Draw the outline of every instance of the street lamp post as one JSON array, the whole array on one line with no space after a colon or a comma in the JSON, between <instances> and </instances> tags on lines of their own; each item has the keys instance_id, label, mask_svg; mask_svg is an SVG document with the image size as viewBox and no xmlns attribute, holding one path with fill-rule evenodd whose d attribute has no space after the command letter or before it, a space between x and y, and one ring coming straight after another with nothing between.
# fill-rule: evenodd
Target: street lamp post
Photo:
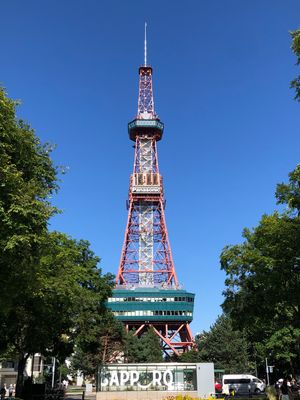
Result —
<instances>
[{"instance_id":1,"label":"street lamp post","mask_svg":"<svg viewBox=\"0 0 300 400\"><path fill-rule=\"evenodd\" d=\"M55 371L56 358L54 356L53 358L52 373L52 388L54 387Z\"/></svg>"},{"instance_id":2,"label":"street lamp post","mask_svg":"<svg viewBox=\"0 0 300 400\"><path fill-rule=\"evenodd\" d=\"M270 383L269 378L269 373L268 362L267 358L265 359L266 367L267 381L267 382L268 387Z\"/></svg>"}]
</instances>

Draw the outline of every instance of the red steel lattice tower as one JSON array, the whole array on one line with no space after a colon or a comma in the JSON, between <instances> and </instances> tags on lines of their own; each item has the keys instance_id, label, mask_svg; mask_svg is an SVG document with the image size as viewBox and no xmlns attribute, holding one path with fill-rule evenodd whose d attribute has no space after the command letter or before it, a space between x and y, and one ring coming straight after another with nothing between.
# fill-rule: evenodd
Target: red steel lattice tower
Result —
<instances>
[{"instance_id":1,"label":"red steel lattice tower","mask_svg":"<svg viewBox=\"0 0 300 400\"><path fill-rule=\"evenodd\" d=\"M192 320L194 295L185 291L179 286L172 255L164 213L165 203L163 188L163 181L159 171L157 148L157 142L162 138L164 126L155 113L152 84L152 69L147 63L147 49L145 36L145 58L144 65L139 68L139 81L138 112L136 118L128 124L128 131L130 139L135 142L134 167L130 179L128 206L128 217L123 246L116 281L116 288L113 295L108 304L116 316L125 323L127 329L135 329L135 334L141 335L150 325L160 338L163 350L168 354L172 352L178 354L189 349L193 346L193 340L189 324Z\"/></svg>"}]
</instances>

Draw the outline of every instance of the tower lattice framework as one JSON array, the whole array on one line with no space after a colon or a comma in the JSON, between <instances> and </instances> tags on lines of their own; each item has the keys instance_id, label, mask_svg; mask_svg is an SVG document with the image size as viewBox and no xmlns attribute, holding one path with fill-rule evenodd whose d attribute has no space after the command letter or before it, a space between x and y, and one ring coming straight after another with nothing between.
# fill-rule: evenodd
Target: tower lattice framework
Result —
<instances>
[{"instance_id":1,"label":"tower lattice framework","mask_svg":"<svg viewBox=\"0 0 300 400\"><path fill-rule=\"evenodd\" d=\"M133 172L130 177L129 197L127 202L128 216L123 245L113 298L109 300L109 304L116 317L124 322L127 330L135 329L135 335L141 335L151 326L161 341L163 350L169 355L171 351L177 355L191 348L194 344L189 324L192 320L194 295L185 291L179 286L172 256L164 212L165 202L162 177L159 171L157 143L162 138L164 126L154 111L154 106L152 82L152 68L146 64L139 68L139 81L138 112L136 118L128 124L129 138L135 142L135 147Z\"/></svg>"},{"instance_id":2,"label":"tower lattice framework","mask_svg":"<svg viewBox=\"0 0 300 400\"><path fill-rule=\"evenodd\" d=\"M133 174L130 179L128 220L117 278L117 284L121 285L136 284L149 287L157 285L172 286L179 286L173 262L164 213L164 198L162 178L159 172L157 148L157 141L161 139L163 125L156 126L159 120L154 110L154 105L152 85L152 67L144 66L139 68L139 89L137 123L141 127L130 132L131 139L135 141L135 150ZM147 127L153 122L153 130ZM144 126L142 121L148 121Z\"/></svg>"}]
</instances>

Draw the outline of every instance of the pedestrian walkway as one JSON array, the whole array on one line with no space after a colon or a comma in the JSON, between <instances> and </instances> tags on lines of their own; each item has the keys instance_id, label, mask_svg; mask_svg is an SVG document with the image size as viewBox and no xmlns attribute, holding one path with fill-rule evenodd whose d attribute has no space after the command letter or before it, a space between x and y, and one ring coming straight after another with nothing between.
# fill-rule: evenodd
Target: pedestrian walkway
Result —
<instances>
[{"instance_id":1,"label":"pedestrian walkway","mask_svg":"<svg viewBox=\"0 0 300 400\"><path fill-rule=\"evenodd\" d=\"M66 400L95 400L96 398L96 394L95 392L87 394L86 394L83 389L82 391L67 391L65 397Z\"/></svg>"}]
</instances>

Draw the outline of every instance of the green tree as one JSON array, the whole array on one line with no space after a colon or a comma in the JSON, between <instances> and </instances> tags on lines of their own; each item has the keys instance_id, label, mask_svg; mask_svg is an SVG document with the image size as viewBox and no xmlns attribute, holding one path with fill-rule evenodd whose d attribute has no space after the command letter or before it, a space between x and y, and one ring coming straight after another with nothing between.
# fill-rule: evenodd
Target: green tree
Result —
<instances>
[{"instance_id":1,"label":"green tree","mask_svg":"<svg viewBox=\"0 0 300 400\"><path fill-rule=\"evenodd\" d=\"M135 335L135 330L131 331L130 331L126 334L125 341L124 345L125 345L124 349L125 361L128 363L135 363L139 362L140 353L140 348L139 343L140 341L137 335Z\"/></svg>"},{"instance_id":2,"label":"green tree","mask_svg":"<svg viewBox=\"0 0 300 400\"><path fill-rule=\"evenodd\" d=\"M296 65L300 65L300 29L297 30L292 32L291 31L292 43L292 47L291 45L292 50L296 56L297 58ZM295 79L291 81L291 88L295 89L295 99L299 101L300 101L300 75L298 75Z\"/></svg>"},{"instance_id":3,"label":"green tree","mask_svg":"<svg viewBox=\"0 0 300 400\"><path fill-rule=\"evenodd\" d=\"M19 363L17 392L22 391L23 375L26 360L30 355L38 352L44 355L50 354L57 357L62 361L72 352L75 340L83 331L85 335L91 334L93 320L101 324L100 318L104 313L105 308L104 303L107 297L111 293L112 279L110 275L102 277L101 272L97 267L98 259L91 251L87 242L83 241L76 241L63 234L53 232L46 235L44 245L40 247L41 254L40 261L32 266L32 283L24 287L24 292L14 302L11 311L5 315L5 319L0 319L0 326L5 334L1 337L2 345L13 347L18 355Z\"/></svg>"},{"instance_id":4,"label":"green tree","mask_svg":"<svg viewBox=\"0 0 300 400\"><path fill-rule=\"evenodd\" d=\"M300 163L289 175L289 180L288 184L282 183L277 185L276 191L275 195L277 199L277 204L287 205L288 209L290 215L295 215L300 217ZM292 222L298 221L297 219Z\"/></svg>"},{"instance_id":5,"label":"green tree","mask_svg":"<svg viewBox=\"0 0 300 400\"><path fill-rule=\"evenodd\" d=\"M49 354L59 357L61 361L72 351L75 339L84 329L88 330L94 320L101 324L100 316L105 313L105 300L110 295L113 283L111 275L102 276L97 266L99 260L89 248L88 242L74 240L64 234L48 231L48 222L50 217L58 211L50 204L50 198L58 188L57 180L58 170L50 159L51 149L50 145L42 145L32 129L16 117L16 107L17 103L6 97L4 91L0 88L0 273L1 288L0 293L0 355L13 354L18 358L19 365L16 395L20 396L22 389L24 368L29 355L39 352L45 355Z\"/></svg>"},{"instance_id":6,"label":"green tree","mask_svg":"<svg viewBox=\"0 0 300 400\"><path fill-rule=\"evenodd\" d=\"M183 353L178 357L176 357L174 358L174 362L181 362L196 363L201 362L201 357L199 354L198 350L198 346L195 347L197 348L194 348L184 353ZM195 339L196 340L198 336L198 334Z\"/></svg>"},{"instance_id":7,"label":"green tree","mask_svg":"<svg viewBox=\"0 0 300 400\"><path fill-rule=\"evenodd\" d=\"M57 189L57 169L53 164L50 157L51 149L50 145L42 145L32 129L21 120L17 119L15 114L16 102L6 97L5 92L0 88L0 220L0 282L4 283L1 288L0 295L0 313L5 316L12 309L15 299L22 293L31 277L32 266L39 257L39 246L45 233L47 233L47 224L50 217L57 211L49 202L49 198Z\"/></svg>"},{"instance_id":8,"label":"green tree","mask_svg":"<svg viewBox=\"0 0 300 400\"><path fill-rule=\"evenodd\" d=\"M161 346L160 341L153 329L154 328L149 328L147 332L143 333L140 337L136 336L134 331L130 332L126 335L124 351L125 359L130 363L153 363L162 362L163 358Z\"/></svg>"},{"instance_id":9,"label":"green tree","mask_svg":"<svg viewBox=\"0 0 300 400\"><path fill-rule=\"evenodd\" d=\"M286 206L286 210L263 216L257 227L251 230L245 229L243 235L245 240L242 244L227 246L221 254L221 266L227 274L225 296L223 308L231 317L235 325L245 329L248 338L261 361L266 355L274 360L281 371L293 370L299 361L300 327L300 316L299 312L300 300L300 219L299 215L300 207L300 169L298 165L295 170L289 174L289 184L282 183L277 186L276 194L277 202Z\"/></svg>"},{"instance_id":10,"label":"green tree","mask_svg":"<svg viewBox=\"0 0 300 400\"><path fill-rule=\"evenodd\" d=\"M140 358L139 362L150 363L155 363L162 362L163 360L162 350L161 347L160 340L154 331L153 328L150 327L147 332L142 335L139 340L139 348Z\"/></svg>"},{"instance_id":11,"label":"green tree","mask_svg":"<svg viewBox=\"0 0 300 400\"><path fill-rule=\"evenodd\" d=\"M183 354L180 358L180 362L213 362L216 369L225 369L226 373L241 373L252 372L252 366L249 362L248 353L248 344L245 335L242 331L233 328L230 318L224 314L219 316L208 332L205 331L195 337L197 349Z\"/></svg>"},{"instance_id":12,"label":"green tree","mask_svg":"<svg viewBox=\"0 0 300 400\"><path fill-rule=\"evenodd\" d=\"M11 336L12 323L18 324L18 317L23 315L23 310L15 307L17 303L23 302L23 306L33 307L32 300L26 299L27 293L32 298L31 292L34 282L32 272L38 263L40 255L40 247L47 232L47 223L50 217L57 211L49 202L49 198L57 189L57 169L53 164L50 157L51 147L47 145L42 145L32 129L21 120L17 119L15 113L17 102L7 98L4 90L0 88L0 205L0 280L1 284L0 297L0 353L15 351L12 344L16 341ZM24 369L26 358L20 355L19 369ZM14 313L13 322L11 320Z\"/></svg>"},{"instance_id":13,"label":"green tree","mask_svg":"<svg viewBox=\"0 0 300 400\"><path fill-rule=\"evenodd\" d=\"M104 309L96 315L94 313L87 318L85 316L81 321L80 333L77 336L75 340L75 350L71 360L71 368L75 374L78 370L82 372L84 376L94 376L98 369L103 365L107 363L115 362L123 355L124 351L125 331L122 323L116 320L110 310Z\"/></svg>"},{"instance_id":14,"label":"green tree","mask_svg":"<svg viewBox=\"0 0 300 400\"><path fill-rule=\"evenodd\" d=\"M196 341L198 348L200 359L203 362L214 362L216 369L225 369L227 373L242 373L251 372L251 368L248 357L248 344L243 332L237 329L233 329L231 321L229 317L222 314L212 326L209 332L204 332L196 337Z\"/></svg>"}]
</instances>

